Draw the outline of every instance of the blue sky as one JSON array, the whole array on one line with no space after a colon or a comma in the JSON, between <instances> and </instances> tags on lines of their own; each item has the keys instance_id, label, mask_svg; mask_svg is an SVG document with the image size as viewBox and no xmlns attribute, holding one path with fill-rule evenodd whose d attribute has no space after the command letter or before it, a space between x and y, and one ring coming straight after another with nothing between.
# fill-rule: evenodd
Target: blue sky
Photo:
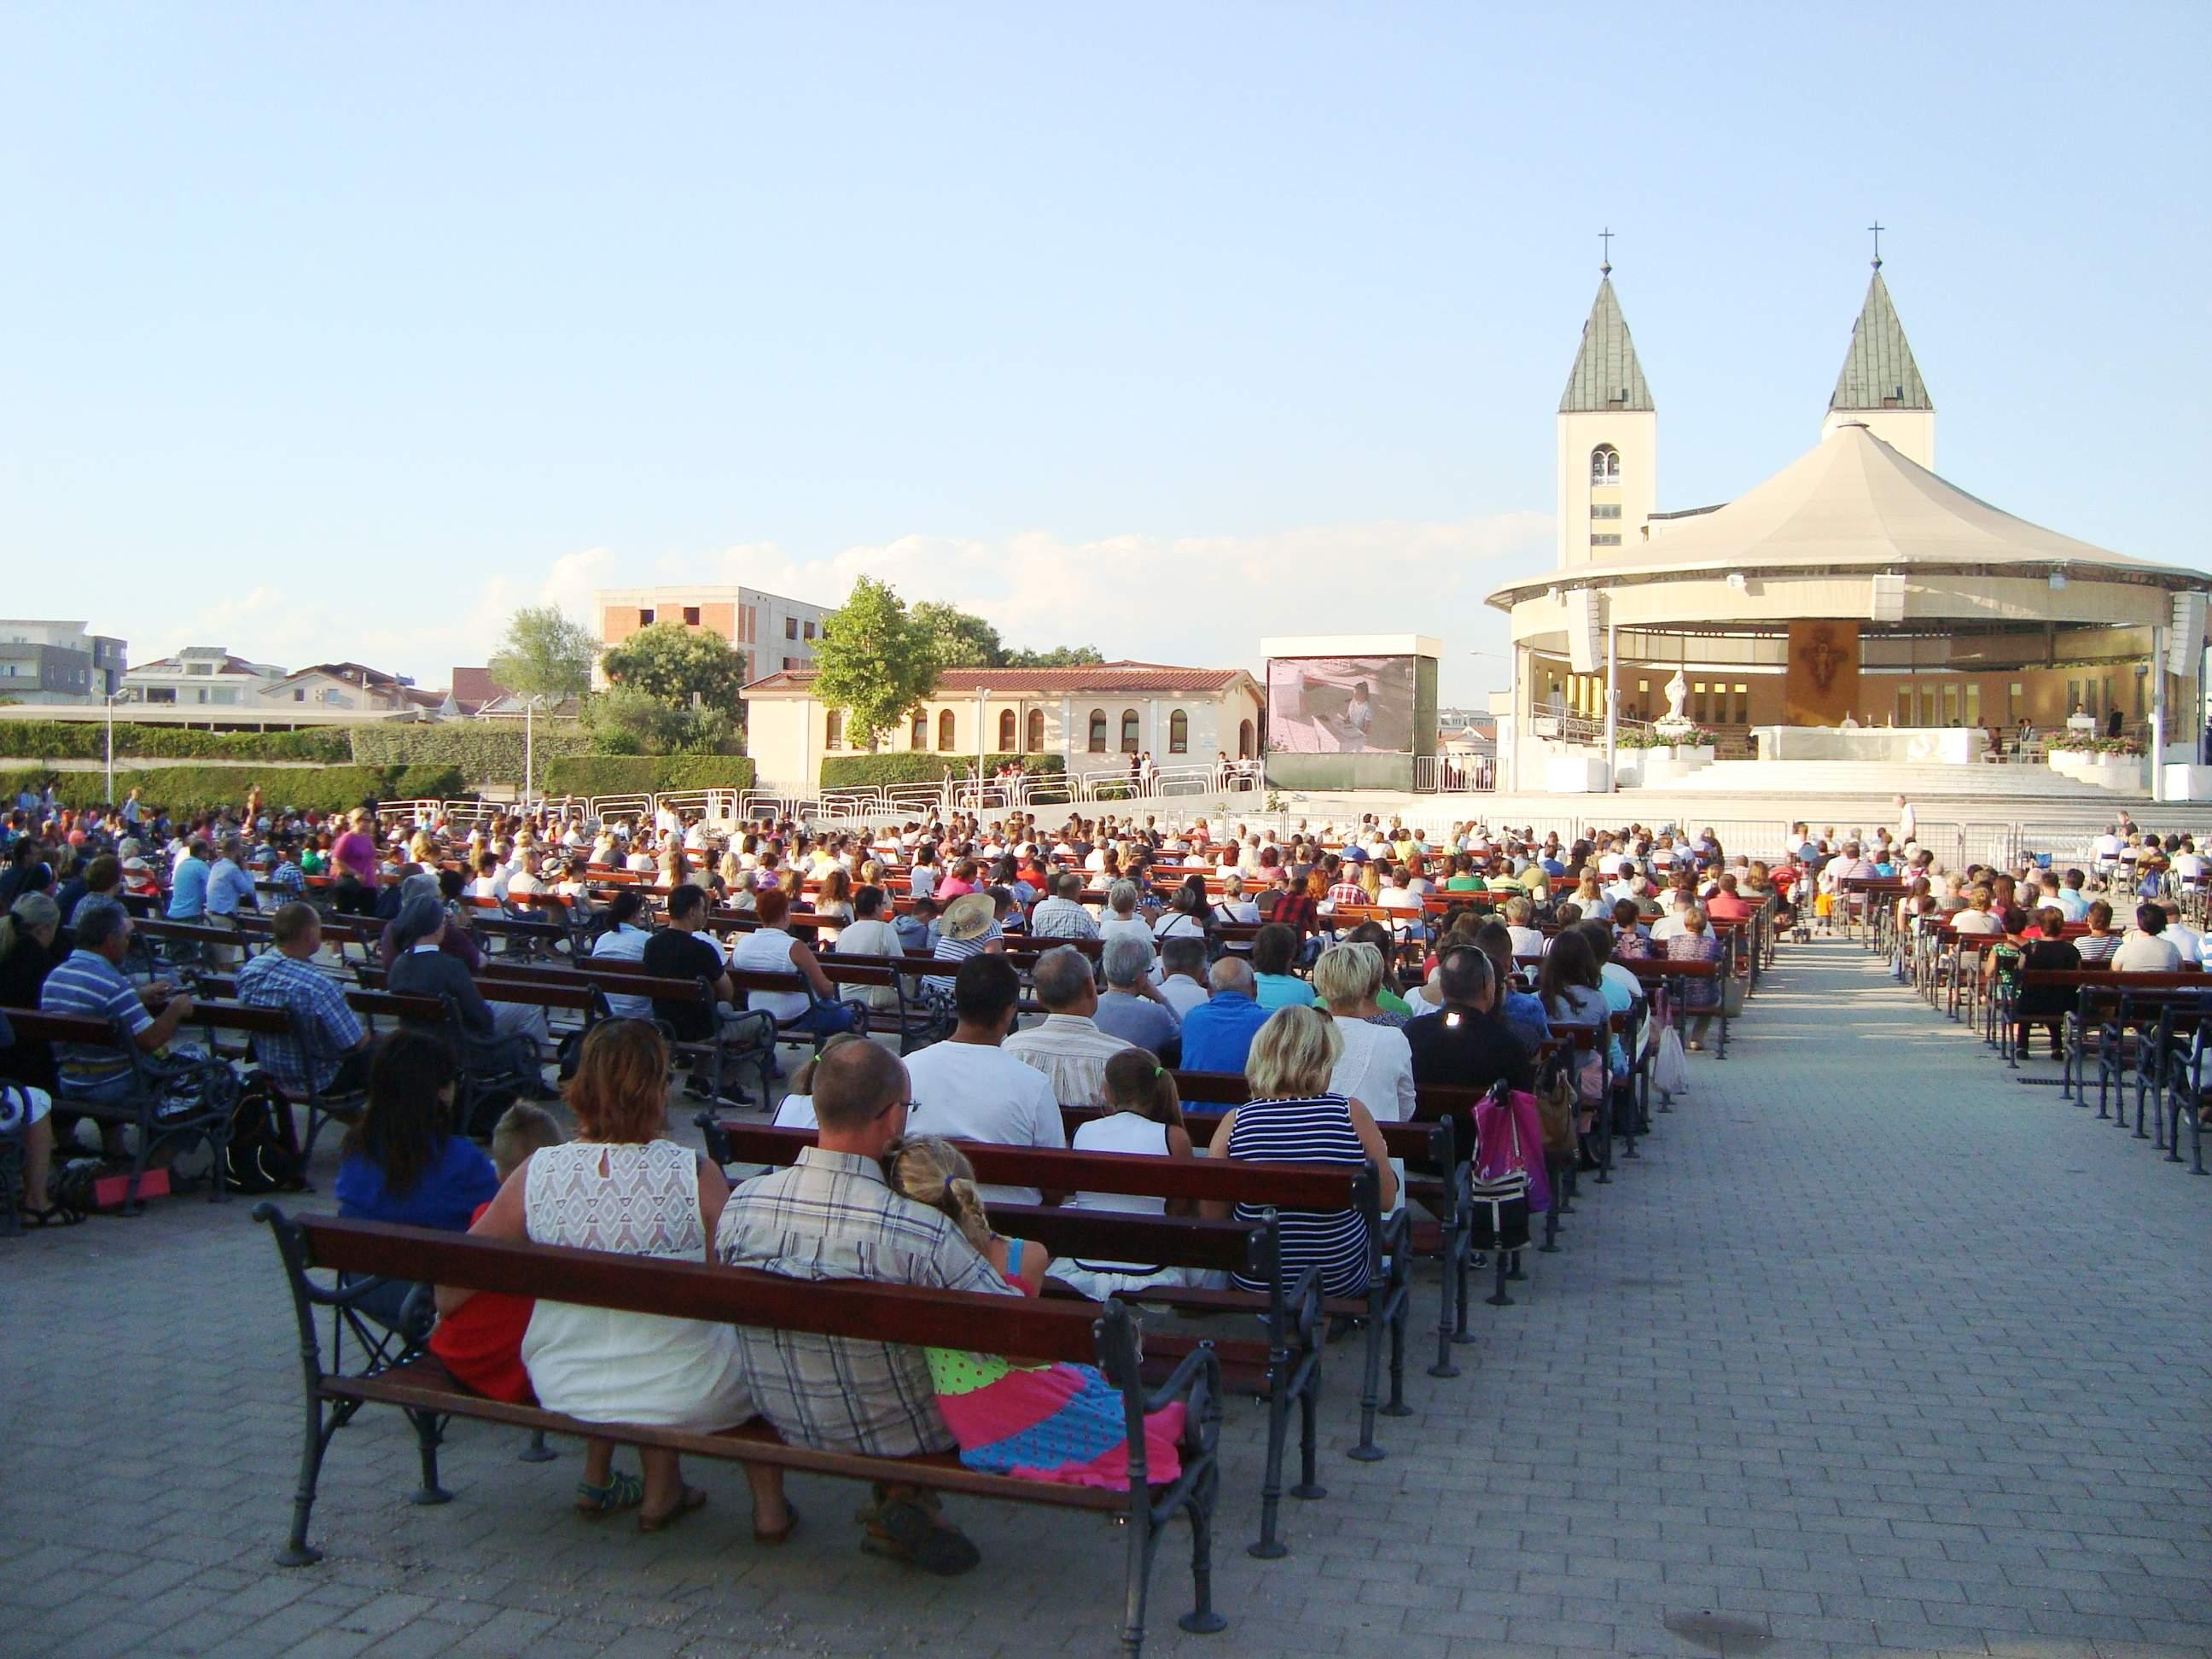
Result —
<instances>
[{"instance_id":1,"label":"blue sky","mask_svg":"<svg viewBox=\"0 0 2212 1659\"><path fill-rule=\"evenodd\" d=\"M1094 642L1112 655L1251 664L1262 632L1416 627L1446 636L1448 700L1502 679L1490 586L1552 560L1553 415L1611 225L1618 287L1660 410L1662 507L1737 495L1813 442L1866 283L1869 220L1884 222L1886 273L1939 410L1942 470L2010 511L2140 556L2202 565L2208 337L2201 9L2177 7L1534 8L8 7L0 9L0 552L12 615L86 617L145 659L200 642L288 664L351 656L441 684L452 663L481 661L514 604L680 576L750 581L833 603L858 570L985 611L1020 643Z\"/></svg>"}]
</instances>

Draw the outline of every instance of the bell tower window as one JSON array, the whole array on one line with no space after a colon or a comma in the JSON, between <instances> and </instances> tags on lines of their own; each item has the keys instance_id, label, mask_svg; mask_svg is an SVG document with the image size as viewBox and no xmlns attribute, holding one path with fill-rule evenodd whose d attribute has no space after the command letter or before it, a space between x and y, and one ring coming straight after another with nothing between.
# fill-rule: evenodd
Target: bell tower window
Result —
<instances>
[{"instance_id":1,"label":"bell tower window","mask_svg":"<svg viewBox=\"0 0 2212 1659\"><path fill-rule=\"evenodd\" d=\"M1619 485L1620 480L1620 462L1618 452L1611 444L1601 444L1592 450L1590 459L1590 482L1593 486Z\"/></svg>"}]
</instances>

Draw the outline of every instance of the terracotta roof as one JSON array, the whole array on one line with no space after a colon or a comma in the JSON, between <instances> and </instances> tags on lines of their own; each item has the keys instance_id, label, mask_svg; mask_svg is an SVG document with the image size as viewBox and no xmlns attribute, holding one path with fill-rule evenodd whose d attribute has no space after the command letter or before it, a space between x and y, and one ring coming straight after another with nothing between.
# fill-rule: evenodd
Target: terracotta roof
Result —
<instances>
[{"instance_id":1,"label":"terracotta roof","mask_svg":"<svg viewBox=\"0 0 2212 1659\"><path fill-rule=\"evenodd\" d=\"M487 667L456 665L452 672L452 696L456 703L471 712L507 694L507 689L495 681Z\"/></svg>"},{"instance_id":2,"label":"terracotta roof","mask_svg":"<svg viewBox=\"0 0 2212 1659\"><path fill-rule=\"evenodd\" d=\"M1170 695L1217 692L1228 687L1245 673L1240 669L1207 669L1121 660L1085 666L1041 668L970 668L947 670L939 676L936 696L990 690L995 693L1045 695L1099 693ZM779 671L746 685L746 695L803 691L817 678L817 669Z\"/></svg>"}]
</instances>

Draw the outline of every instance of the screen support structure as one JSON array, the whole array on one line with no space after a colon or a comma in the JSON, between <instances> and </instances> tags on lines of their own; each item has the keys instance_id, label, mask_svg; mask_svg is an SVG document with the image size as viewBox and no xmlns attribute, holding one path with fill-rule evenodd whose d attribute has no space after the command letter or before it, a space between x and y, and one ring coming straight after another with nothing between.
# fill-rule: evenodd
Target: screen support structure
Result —
<instances>
[{"instance_id":1,"label":"screen support structure","mask_svg":"<svg viewBox=\"0 0 2212 1659\"><path fill-rule=\"evenodd\" d=\"M1618 677L1617 629L1608 600L1607 606L1607 673L1605 747L1607 790L1610 793L1618 788L1616 774L1619 690Z\"/></svg>"}]
</instances>

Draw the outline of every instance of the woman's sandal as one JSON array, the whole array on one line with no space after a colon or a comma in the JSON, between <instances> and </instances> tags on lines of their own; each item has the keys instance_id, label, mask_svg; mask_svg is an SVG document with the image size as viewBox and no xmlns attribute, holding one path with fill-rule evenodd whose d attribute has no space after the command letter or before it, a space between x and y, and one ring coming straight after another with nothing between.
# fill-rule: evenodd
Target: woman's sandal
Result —
<instances>
[{"instance_id":1,"label":"woman's sandal","mask_svg":"<svg viewBox=\"0 0 2212 1659\"><path fill-rule=\"evenodd\" d=\"M787 1520L782 1528L772 1531L763 1529L756 1524L752 1531L753 1540L757 1545L771 1547L780 1547L787 1543L799 1528L801 1517L798 1507L786 1501Z\"/></svg>"},{"instance_id":2,"label":"woman's sandal","mask_svg":"<svg viewBox=\"0 0 2212 1659\"><path fill-rule=\"evenodd\" d=\"M54 1226L65 1227L78 1224L86 1219L85 1212L61 1204L53 1204L43 1209L34 1208L27 1204L18 1205L18 1214L22 1224L32 1229Z\"/></svg>"},{"instance_id":3,"label":"woman's sandal","mask_svg":"<svg viewBox=\"0 0 2212 1659\"><path fill-rule=\"evenodd\" d=\"M658 1533L670 1527L687 1515L703 1506L708 1501L708 1494L704 1489L686 1485L682 1488L678 1503L674 1508L658 1516L647 1514L641 1510L637 1518L637 1528L642 1533Z\"/></svg>"},{"instance_id":4,"label":"woman's sandal","mask_svg":"<svg viewBox=\"0 0 2212 1659\"><path fill-rule=\"evenodd\" d=\"M598 1521L620 1510L637 1507L643 1502L644 1485L641 1476L615 1471L605 1486L594 1486L580 1480L576 1486L575 1509L586 1519Z\"/></svg>"}]
</instances>

